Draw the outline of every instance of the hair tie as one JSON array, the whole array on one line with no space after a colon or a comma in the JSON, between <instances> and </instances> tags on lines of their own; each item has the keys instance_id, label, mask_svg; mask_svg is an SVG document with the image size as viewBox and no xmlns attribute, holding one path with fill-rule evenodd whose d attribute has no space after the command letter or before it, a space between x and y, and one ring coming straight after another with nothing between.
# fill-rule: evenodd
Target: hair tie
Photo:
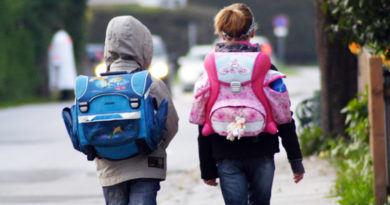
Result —
<instances>
[{"instance_id":1,"label":"hair tie","mask_svg":"<svg viewBox=\"0 0 390 205\"><path fill-rule=\"evenodd\" d=\"M246 33L239 36L237 40L245 39L245 38L249 37L249 35L253 32L255 25L255 20L253 14L252 15L252 21L251 25ZM227 32L222 31L222 35L228 40L230 40L230 41L234 39L235 38L231 36L226 33Z\"/></svg>"}]
</instances>

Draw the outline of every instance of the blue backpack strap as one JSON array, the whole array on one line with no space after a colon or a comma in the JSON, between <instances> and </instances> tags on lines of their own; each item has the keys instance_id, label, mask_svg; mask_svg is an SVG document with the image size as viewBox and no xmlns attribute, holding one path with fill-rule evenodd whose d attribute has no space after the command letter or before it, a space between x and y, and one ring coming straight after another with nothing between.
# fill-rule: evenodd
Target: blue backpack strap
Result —
<instances>
[{"instance_id":1,"label":"blue backpack strap","mask_svg":"<svg viewBox=\"0 0 390 205\"><path fill-rule=\"evenodd\" d=\"M86 76L81 75L76 78L75 95L76 99L80 99L85 93L88 87L88 77Z\"/></svg>"},{"instance_id":2,"label":"blue backpack strap","mask_svg":"<svg viewBox=\"0 0 390 205\"><path fill-rule=\"evenodd\" d=\"M148 90L152 82L152 80L149 71L144 70L144 71L137 72L133 74L131 82L132 89L137 95L141 96L145 94ZM144 85L143 87L139 85ZM133 85L137 85L139 86L135 86Z\"/></svg>"},{"instance_id":3,"label":"blue backpack strap","mask_svg":"<svg viewBox=\"0 0 390 205\"><path fill-rule=\"evenodd\" d=\"M168 101L167 99L163 99L163 100L160 104L155 115L155 123L153 131L153 135L152 139L156 145L161 141L162 137L163 134L166 129L166 122L168 111Z\"/></svg>"}]
</instances>

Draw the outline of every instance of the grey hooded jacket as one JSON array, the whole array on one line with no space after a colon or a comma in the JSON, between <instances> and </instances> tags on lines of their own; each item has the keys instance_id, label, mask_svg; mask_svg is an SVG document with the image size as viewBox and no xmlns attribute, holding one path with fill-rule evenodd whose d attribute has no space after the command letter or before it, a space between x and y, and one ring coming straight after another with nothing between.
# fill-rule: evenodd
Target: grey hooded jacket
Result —
<instances>
[{"instance_id":1,"label":"grey hooded jacket","mask_svg":"<svg viewBox=\"0 0 390 205\"><path fill-rule=\"evenodd\" d=\"M151 86L150 95L156 98L159 104L164 99L169 99L167 123L167 130L163 137L163 141L157 150L149 155L143 154L127 159L118 161L114 161L103 159L95 159L99 181L102 186L109 186L133 179L144 178L148 178L165 179L166 175L166 154L165 149L176 133L178 129L178 117L168 89L164 83L158 79L154 79ZM133 71L137 69L147 69L151 63L153 52L152 36L149 30L140 22L132 16L121 16L114 18L109 22L106 33L104 56L105 62L111 71Z\"/></svg>"}]
</instances>

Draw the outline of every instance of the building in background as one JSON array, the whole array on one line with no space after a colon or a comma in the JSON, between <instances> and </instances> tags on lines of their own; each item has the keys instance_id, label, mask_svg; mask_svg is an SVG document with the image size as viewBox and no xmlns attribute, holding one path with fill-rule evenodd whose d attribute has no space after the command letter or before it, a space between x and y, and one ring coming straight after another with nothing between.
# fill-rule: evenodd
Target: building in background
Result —
<instances>
[{"instance_id":1,"label":"building in background","mask_svg":"<svg viewBox=\"0 0 390 205\"><path fill-rule=\"evenodd\" d=\"M182 8L186 6L187 4L187 0L146 0L148 1L142 0L88 0L88 5L92 6L99 5L114 5L118 4L122 5L127 4L138 4L142 6L153 7L173 8Z\"/></svg>"}]
</instances>

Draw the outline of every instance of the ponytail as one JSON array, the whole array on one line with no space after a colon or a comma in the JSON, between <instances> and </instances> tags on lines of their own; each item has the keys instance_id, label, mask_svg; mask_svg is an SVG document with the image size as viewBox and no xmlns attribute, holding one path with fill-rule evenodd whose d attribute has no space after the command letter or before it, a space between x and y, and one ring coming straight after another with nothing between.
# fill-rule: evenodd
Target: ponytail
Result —
<instances>
[{"instance_id":1,"label":"ponytail","mask_svg":"<svg viewBox=\"0 0 390 205\"><path fill-rule=\"evenodd\" d=\"M229 40L240 40L247 39L252 32L256 26L254 21L254 17L249 7L243 4L233 4L225 8L218 12L214 19L215 33L221 35L225 36Z\"/></svg>"}]
</instances>

